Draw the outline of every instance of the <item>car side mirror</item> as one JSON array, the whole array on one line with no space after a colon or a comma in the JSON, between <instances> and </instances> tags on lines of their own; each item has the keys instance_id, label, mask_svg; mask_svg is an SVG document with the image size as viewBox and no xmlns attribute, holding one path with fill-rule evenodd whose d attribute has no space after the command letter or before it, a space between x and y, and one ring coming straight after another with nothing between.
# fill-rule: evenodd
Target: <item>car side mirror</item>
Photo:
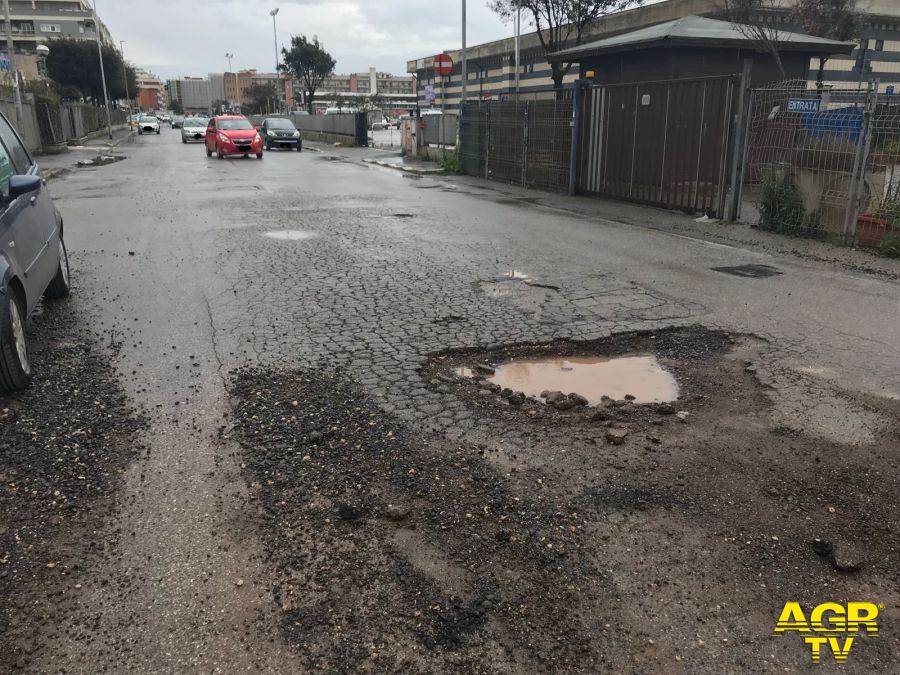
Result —
<instances>
[{"instance_id":1,"label":"car side mirror","mask_svg":"<svg viewBox=\"0 0 900 675\"><path fill-rule=\"evenodd\" d=\"M40 190L42 183L41 177L37 175L12 175L9 180L9 199L11 200L23 195Z\"/></svg>"}]
</instances>

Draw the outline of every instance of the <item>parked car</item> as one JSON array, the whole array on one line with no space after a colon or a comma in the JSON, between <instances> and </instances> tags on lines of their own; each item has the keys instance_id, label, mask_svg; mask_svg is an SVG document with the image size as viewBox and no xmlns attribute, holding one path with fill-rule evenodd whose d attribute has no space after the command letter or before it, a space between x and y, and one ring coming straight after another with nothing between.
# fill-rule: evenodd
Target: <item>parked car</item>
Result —
<instances>
[{"instance_id":1,"label":"parked car","mask_svg":"<svg viewBox=\"0 0 900 675\"><path fill-rule=\"evenodd\" d=\"M65 297L70 291L68 262L63 236L63 221L52 200L38 167L5 116L0 113L0 392L16 391L28 386L32 375L27 346L26 320L34 310L42 296L52 299Z\"/></svg>"},{"instance_id":2,"label":"parked car","mask_svg":"<svg viewBox=\"0 0 900 675\"><path fill-rule=\"evenodd\" d=\"M181 127L181 134L182 142L186 143L204 140L207 126L208 126L210 119L205 117L185 117Z\"/></svg>"},{"instance_id":3,"label":"parked car","mask_svg":"<svg viewBox=\"0 0 900 675\"><path fill-rule=\"evenodd\" d=\"M370 129L373 131L381 131L386 130L391 128L392 124L385 118L372 122Z\"/></svg>"},{"instance_id":4,"label":"parked car","mask_svg":"<svg viewBox=\"0 0 900 675\"><path fill-rule=\"evenodd\" d=\"M172 120L172 128L182 128L185 117L181 115L175 115Z\"/></svg>"},{"instance_id":5,"label":"parked car","mask_svg":"<svg viewBox=\"0 0 900 675\"><path fill-rule=\"evenodd\" d=\"M139 118L138 129L139 136L145 133L153 133L160 134L160 125L159 121L156 117L148 115L143 115Z\"/></svg>"},{"instance_id":6,"label":"parked car","mask_svg":"<svg viewBox=\"0 0 900 675\"><path fill-rule=\"evenodd\" d=\"M246 117L234 115L222 115L212 118L206 128L205 139L207 158L215 152L220 159L224 159L227 155L243 154L245 157L252 153L259 159L263 159L263 142L260 134Z\"/></svg>"},{"instance_id":7,"label":"parked car","mask_svg":"<svg viewBox=\"0 0 900 675\"><path fill-rule=\"evenodd\" d=\"M270 150L274 147L286 148L288 149L295 148L299 151L302 151L302 140L300 132L298 131L291 120L284 118L267 118L262 123L260 127L260 133L264 140L266 150Z\"/></svg>"},{"instance_id":8,"label":"parked car","mask_svg":"<svg viewBox=\"0 0 900 675\"><path fill-rule=\"evenodd\" d=\"M171 117L167 114L162 114L158 116L158 118L160 122L170 123L171 125Z\"/></svg>"}]
</instances>

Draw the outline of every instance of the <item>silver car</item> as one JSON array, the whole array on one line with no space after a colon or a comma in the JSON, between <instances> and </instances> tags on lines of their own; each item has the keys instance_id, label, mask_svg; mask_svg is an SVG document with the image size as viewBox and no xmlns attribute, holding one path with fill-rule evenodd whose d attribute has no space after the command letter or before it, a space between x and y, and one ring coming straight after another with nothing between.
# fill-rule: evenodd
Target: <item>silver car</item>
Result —
<instances>
[{"instance_id":1,"label":"silver car","mask_svg":"<svg viewBox=\"0 0 900 675\"><path fill-rule=\"evenodd\" d=\"M181 131L182 143L199 142L204 142L206 129L209 122L209 118L199 117L188 117L183 120Z\"/></svg>"},{"instance_id":2,"label":"silver car","mask_svg":"<svg viewBox=\"0 0 900 675\"><path fill-rule=\"evenodd\" d=\"M145 115L141 115L138 121L138 132L140 136L146 133L151 133L160 134L160 125L158 120L155 116Z\"/></svg>"}]
</instances>

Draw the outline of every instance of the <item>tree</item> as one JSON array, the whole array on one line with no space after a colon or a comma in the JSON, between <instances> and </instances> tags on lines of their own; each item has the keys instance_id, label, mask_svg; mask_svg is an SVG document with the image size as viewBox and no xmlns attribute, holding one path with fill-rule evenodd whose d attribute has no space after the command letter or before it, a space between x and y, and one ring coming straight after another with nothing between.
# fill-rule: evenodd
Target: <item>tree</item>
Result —
<instances>
[{"instance_id":1,"label":"tree","mask_svg":"<svg viewBox=\"0 0 900 675\"><path fill-rule=\"evenodd\" d=\"M47 70L50 77L57 83L60 93L69 98L81 97L92 100L96 104L103 104L103 81L101 77L100 60L96 42L69 38L54 39L49 45L50 52L46 59ZM129 93L136 92L136 80L134 68L125 64L119 52L110 46L104 46L102 50L104 67L109 97L113 101L125 98L126 77Z\"/></svg>"},{"instance_id":2,"label":"tree","mask_svg":"<svg viewBox=\"0 0 900 675\"><path fill-rule=\"evenodd\" d=\"M262 114L274 111L277 98L277 91L275 86L270 83L259 83L251 85L246 91L244 102L249 109L251 114Z\"/></svg>"},{"instance_id":3,"label":"tree","mask_svg":"<svg viewBox=\"0 0 900 675\"><path fill-rule=\"evenodd\" d=\"M387 102L386 98L381 94L376 92L376 93L371 94L366 98L362 108L365 110L382 110Z\"/></svg>"},{"instance_id":4,"label":"tree","mask_svg":"<svg viewBox=\"0 0 900 675\"><path fill-rule=\"evenodd\" d=\"M522 11L527 21L534 26L543 49L548 54L582 44L585 32L591 23L605 15L619 11L628 7L642 4L643 0L489 0L488 6L506 21L511 21L518 11ZM573 64L551 63L553 84L558 96L562 93L564 79Z\"/></svg>"},{"instance_id":5,"label":"tree","mask_svg":"<svg viewBox=\"0 0 900 675\"><path fill-rule=\"evenodd\" d=\"M780 46L781 34L775 21L768 22L781 8L783 0L725 0L724 11L726 17L743 36L757 43L760 48L768 52L773 57L782 79L788 79L780 53Z\"/></svg>"},{"instance_id":6,"label":"tree","mask_svg":"<svg viewBox=\"0 0 900 675\"><path fill-rule=\"evenodd\" d=\"M333 74L336 63L334 59L324 48L316 37L310 42L304 34L292 37L290 50L282 49L283 64L278 67L283 71L290 73L296 80L300 82L307 93L307 106L309 114L313 114L313 103L316 93L326 78Z\"/></svg>"},{"instance_id":7,"label":"tree","mask_svg":"<svg viewBox=\"0 0 900 675\"><path fill-rule=\"evenodd\" d=\"M856 0L799 0L794 10L794 19L801 27L803 31L811 35L841 41L850 41L858 37L860 26L860 17L856 9ZM823 87L825 65L829 57L825 55L819 57L819 66L817 80L817 88Z\"/></svg>"},{"instance_id":8,"label":"tree","mask_svg":"<svg viewBox=\"0 0 900 675\"><path fill-rule=\"evenodd\" d=\"M174 99L170 102L169 107L174 114L178 115L182 115L184 112L183 103L178 99Z\"/></svg>"}]
</instances>

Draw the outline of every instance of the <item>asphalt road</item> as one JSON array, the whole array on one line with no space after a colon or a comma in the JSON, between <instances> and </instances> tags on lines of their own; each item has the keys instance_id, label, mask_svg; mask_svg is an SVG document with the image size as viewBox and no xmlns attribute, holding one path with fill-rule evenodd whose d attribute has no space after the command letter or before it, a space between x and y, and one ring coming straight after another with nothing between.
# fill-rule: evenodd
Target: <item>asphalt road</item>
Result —
<instances>
[{"instance_id":1,"label":"asphalt road","mask_svg":"<svg viewBox=\"0 0 900 675\"><path fill-rule=\"evenodd\" d=\"M345 373L382 412L440 439L493 438L461 396L429 387L420 370L431 354L446 350L562 340L597 340L619 332L693 325L757 336L752 361L771 406L756 422L817 442L869 449L897 430L890 402L900 400L900 283L820 264L543 208L503 193L501 186L410 176L362 163L360 151L324 148L322 152L268 152L263 160L206 158L202 145L182 145L177 132L167 130L123 148L126 160L109 166L74 170L51 185L65 220L74 280L73 311L118 346L113 364L128 397L148 416L147 453L125 472L109 532L123 533L117 544L81 573L80 613L34 629L43 648L33 655L38 669L80 671L90 664L118 671L247 670L289 671L301 668L300 651L284 636L273 589L271 540L259 535L271 513L259 505L252 477L245 476L247 437L235 438L231 425L249 399L228 397L237 370L248 365L283 372L296 368ZM770 265L779 273L762 279L736 276L714 269L742 265ZM841 590L863 593L886 579L868 579ZM504 277L512 270L523 272L529 283ZM58 630L68 620L80 630Z\"/></svg>"}]
</instances>

